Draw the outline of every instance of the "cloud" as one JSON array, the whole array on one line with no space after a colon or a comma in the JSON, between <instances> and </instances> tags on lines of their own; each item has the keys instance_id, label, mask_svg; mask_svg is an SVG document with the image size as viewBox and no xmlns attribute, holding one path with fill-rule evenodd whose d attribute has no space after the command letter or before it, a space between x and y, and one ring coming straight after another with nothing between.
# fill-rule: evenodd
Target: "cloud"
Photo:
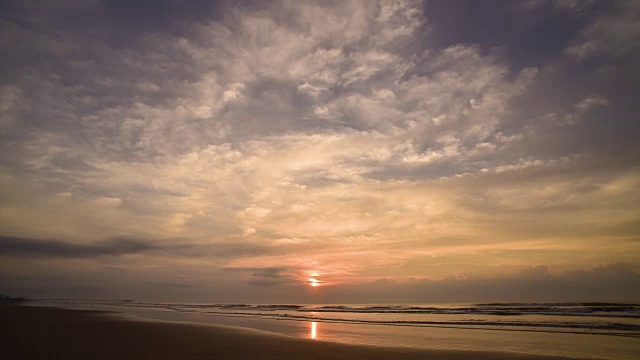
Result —
<instances>
[{"instance_id":1,"label":"cloud","mask_svg":"<svg viewBox=\"0 0 640 360\"><path fill-rule=\"evenodd\" d=\"M0 239L0 248L4 256L25 256L48 257L65 257L76 258L106 256L117 256L129 254L136 254L154 250L155 246L147 242L131 239L116 239L89 244L78 244L44 240L19 238L3 236Z\"/></svg>"},{"instance_id":2,"label":"cloud","mask_svg":"<svg viewBox=\"0 0 640 360\"><path fill-rule=\"evenodd\" d=\"M111 256L115 257L138 254L152 254L164 256L173 256L190 258L197 257L206 257L233 258L247 256L257 256L269 252L264 246L249 244L234 243L228 244L198 244L179 242L168 243L167 241L130 239L126 238L116 238L88 243L74 243L51 240L45 240L13 237L9 236L0 236L0 247L3 256L20 257L31 257L94 258L104 256Z\"/></svg>"},{"instance_id":3,"label":"cloud","mask_svg":"<svg viewBox=\"0 0 640 360\"><path fill-rule=\"evenodd\" d=\"M40 196L50 198L46 203L67 201L69 213L94 213L82 204L114 205L109 220L85 222L84 236L137 227L142 236L193 236L203 240L212 236L260 236L255 217L245 210L256 206L271 210L270 199L280 198L279 215L305 197L318 197L330 184L369 183L385 172L398 179L414 177L411 173L432 163L446 163L447 170L431 177L454 173L470 165L464 159L471 152L493 153L498 147L489 139L508 110L508 102L535 78L535 69L526 69L513 81L509 81L507 67L498 56L484 56L478 47L459 45L438 51L416 53L407 42L425 22L418 3L364 4L358 2L330 5L308 4L291 6L277 5L262 12L245 13L242 8L234 9L228 20L194 25L194 37L184 38L171 35L151 35L137 39L145 50L113 48L110 44L76 34L65 34L84 46L71 49L65 56L79 61L64 72L76 74L68 79L54 76L21 77L17 85L33 94L19 116L31 120L35 129L16 142L13 177L30 176L25 188L49 178L56 182ZM46 119L65 119L74 125L70 131L44 125ZM305 22L289 22L274 15L280 10L294 13ZM84 61L86 48L104 55L104 60ZM104 224L101 229L89 229L98 222ZM159 194L186 194L168 198ZM64 81L73 81L75 86L65 86ZM68 194L67 200L60 199L60 194Z\"/></svg>"},{"instance_id":4,"label":"cloud","mask_svg":"<svg viewBox=\"0 0 640 360\"><path fill-rule=\"evenodd\" d=\"M637 20L640 15L640 7L636 1L621 1L613 4L613 11L603 16L599 17L588 27L581 34L580 39L570 46L567 50L568 54L577 58L582 59L599 54L605 54L616 57L625 56L636 57L638 49L638 42L640 39L640 27Z\"/></svg>"},{"instance_id":5,"label":"cloud","mask_svg":"<svg viewBox=\"0 0 640 360\"><path fill-rule=\"evenodd\" d=\"M249 273L251 277L247 283L251 285L264 286L270 286L286 284L292 284L292 277L290 273L292 269L284 267L248 268L250 267L227 267L223 269L228 272L243 273Z\"/></svg>"},{"instance_id":6,"label":"cloud","mask_svg":"<svg viewBox=\"0 0 640 360\"><path fill-rule=\"evenodd\" d=\"M582 113L586 112L596 107L607 106L610 102L598 94L591 94L586 98L582 100L577 104L575 105L576 109Z\"/></svg>"},{"instance_id":7,"label":"cloud","mask_svg":"<svg viewBox=\"0 0 640 360\"><path fill-rule=\"evenodd\" d=\"M253 4L199 4L193 10L169 3L149 23L129 20L136 15L107 5L87 4L50 13L30 5L15 5L4 19L0 48L8 68L0 92L0 202L0 229L11 255L50 258L54 269L58 258L124 262L127 254L139 254L149 268L163 269L149 260L160 256L169 263L197 264L222 280L231 274L256 283L304 282L312 271L321 273L326 284L361 283L394 271L395 276L423 277L425 269L411 262L430 255L443 260L434 279L468 272L477 265L449 266L466 256L498 252L560 250L573 268L631 258L636 254L628 242L638 238L636 141L632 136L636 112L624 107L636 100L612 92L606 67L593 69L585 61L579 68L565 56L567 44L579 45L618 30L609 24L629 3L593 15L586 1L527 6L544 20L541 25L515 21L518 43L495 44L496 33L472 37L482 27L466 28L464 13L455 19L461 33L443 34L438 3L345 1ZM496 256L497 263L531 265L528 255ZM553 36L535 29L547 28L545 21L558 25ZM618 47L629 48L633 37L624 35ZM256 269L229 273L221 268ZM569 27L564 25L566 12L572 12ZM579 252L584 246L592 250L591 256ZM549 49L535 46L554 40ZM477 20L502 25L490 17ZM29 239L66 239L61 242Z\"/></svg>"},{"instance_id":8,"label":"cloud","mask_svg":"<svg viewBox=\"0 0 640 360\"><path fill-rule=\"evenodd\" d=\"M560 126L571 126L576 124L580 121L593 110L601 107L605 107L609 105L609 101L598 94L591 94L574 105L574 111L569 113L560 114L554 113L549 113L544 116L544 120L549 120Z\"/></svg>"},{"instance_id":9,"label":"cloud","mask_svg":"<svg viewBox=\"0 0 640 360\"><path fill-rule=\"evenodd\" d=\"M546 8L553 8L556 12L567 13L574 15L584 15L584 13L590 10L597 2L593 0L559 0L552 2L537 0L530 0L522 3L518 9L526 10L529 11L533 9Z\"/></svg>"}]
</instances>

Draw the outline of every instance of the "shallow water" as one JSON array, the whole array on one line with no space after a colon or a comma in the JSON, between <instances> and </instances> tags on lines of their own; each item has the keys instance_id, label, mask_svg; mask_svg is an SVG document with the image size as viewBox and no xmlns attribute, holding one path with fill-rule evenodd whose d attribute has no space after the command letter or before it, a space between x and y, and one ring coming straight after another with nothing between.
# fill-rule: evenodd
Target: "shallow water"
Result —
<instances>
[{"instance_id":1,"label":"shallow water","mask_svg":"<svg viewBox=\"0 0 640 360\"><path fill-rule=\"evenodd\" d=\"M599 359L626 360L637 359L640 352L640 306L633 304L451 304L425 305L285 305L141 303L128 301L72 300L37 301L35 305L50 305L67 307L115 310L126 316L146 319L232 325L269 331L291 336L346 343L427 348L505 351Z\"/></svg>"}]
</instances>

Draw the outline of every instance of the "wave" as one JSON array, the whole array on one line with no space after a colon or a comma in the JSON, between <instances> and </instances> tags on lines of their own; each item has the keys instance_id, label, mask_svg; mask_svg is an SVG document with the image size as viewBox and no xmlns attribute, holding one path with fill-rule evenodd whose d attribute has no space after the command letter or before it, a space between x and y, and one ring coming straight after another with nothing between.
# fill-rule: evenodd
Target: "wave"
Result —
<instances>
[{"instance_id":1,"label":"wave","mask_svg":"<svg viewBox=\"0 0 640 360\"><path fill-rule=\"evenodd\" d=\"M559 302L555 303L484 303L474 304L474 306L534 306L555 307L578 306L608 307L636 307L640 306L640 304L626 303L620 303L598 302Z\"/></svg>"},{"instance_id":2,"label":"wave","mask_svg":"<svg viewBox=\"0 0 640 360\"><path fill-rule=\"evenodd\" d=\"M203 304L166 303L136 302L132 300L67 299L47 300L51 301L82 304L100 304L116 306L157 307L172 309L203 309L263 311L267 312L284 311L324 313L402 314L429 314L452 315L481 315L512 316L533 315L599 317L610 318L614 317L640 319L640 304L620 303L489 303L461 306L430 306L408 305L311 305L289 304L255 304L233 303Z\"/></svg>"},{"instance_id":3,"label":"wave","mask_svg":"<svg viewBox=\"0 0 640 360\"><path fill-rule=\"evenodd\" d=\"M403 326L428 327L473 328L503 330L509 330L516 328L528 331L534 330L548 332L555 332L611 335L640 338L640 325L617 323L600 323L558 322L530 321L526 322L508 321L490 321L472 320L450 321L408 321L404 320L385 321L361 319L352 319L321 317L305 315L232 312L207 311L206 314L211 315L248 317L256 317L272 319L298 320L309 321L332 322L364 324Z\"/></svg>"},{"instance_id":4,"label":"wave","mask_svg":"<svg viewBox=\"0 0 640 360\"><path fill-rule=\"evenodd\" d=\"M484 304L475 306L459 307L449 307L385 305L365 306L335 305L313 306L291 305L241 305L245 309L260 309L265 311L290 310L305 312L334 313L366 313L401 314L467 314L516 316L520 315L579 316L608 317L640 318L640 305L630 304L603 304L584 306L577 304L570 304L566 303L561 306L556 305L550 306L543 304L494 304ZM202 307L208 307L225 309L230 308L241 308L237 306L219 305L203 305Z\"/></svg>"},{"instance_id":5,"label":"wave","mask_svg":"<svg viewBox=\"0 0 640 360\"><path fill-rule=\"evenodd\" d=\"M455 327L511 330L557 332L575 332L627 336L640 338L640 323L635 319L640 319L640 304L602 303L492 303L454 306L394 305L312 305L290 304L254 304L234 303L200 304L140 302L129 300L59 299L52 302L74 305L105 306L113 306L193 313L200 313L205 315L251 317L274 319L337 322L403 326Z\"/></svg>"}]
</instances>

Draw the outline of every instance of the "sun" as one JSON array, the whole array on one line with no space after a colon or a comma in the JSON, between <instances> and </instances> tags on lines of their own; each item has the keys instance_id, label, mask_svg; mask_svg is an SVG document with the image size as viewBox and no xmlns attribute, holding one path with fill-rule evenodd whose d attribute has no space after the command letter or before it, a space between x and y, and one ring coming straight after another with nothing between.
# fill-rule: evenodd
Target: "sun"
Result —
<instances>
[{"instance_id":1,"label":"sun","mask_svg":"<svg viewBox=\"0 0 640 360\"><path fill-rule=\"evenodd\" d=\"M320 281L314 278L309 278L308 280L310 285L313 287L317 287L320 286Z\"/></svg>"}]
</instances>

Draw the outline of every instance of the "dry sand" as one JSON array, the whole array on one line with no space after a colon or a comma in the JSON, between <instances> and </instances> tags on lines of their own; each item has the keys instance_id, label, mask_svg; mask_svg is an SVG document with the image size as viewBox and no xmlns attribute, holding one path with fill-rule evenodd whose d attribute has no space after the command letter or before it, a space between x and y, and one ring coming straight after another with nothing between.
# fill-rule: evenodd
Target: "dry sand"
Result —
<instances>
[{"instance_id":1,"label":"dry sand","mask_svg":"<svg viewBox=\"0 0 640 360\"><path fill-rule=\"evenodd\" d=\"M458 360L466 359L483 360L526 360L557 360L566 358L506 353L476 352L449 350L431 350L350 345L295 338L247 329L230 327L179 323L137 321L118 318L103 312L6 305L0 305L0 320L1 338L0 359L253 359L344 359L423 359Z\"/></svg>"}]
</instances>

